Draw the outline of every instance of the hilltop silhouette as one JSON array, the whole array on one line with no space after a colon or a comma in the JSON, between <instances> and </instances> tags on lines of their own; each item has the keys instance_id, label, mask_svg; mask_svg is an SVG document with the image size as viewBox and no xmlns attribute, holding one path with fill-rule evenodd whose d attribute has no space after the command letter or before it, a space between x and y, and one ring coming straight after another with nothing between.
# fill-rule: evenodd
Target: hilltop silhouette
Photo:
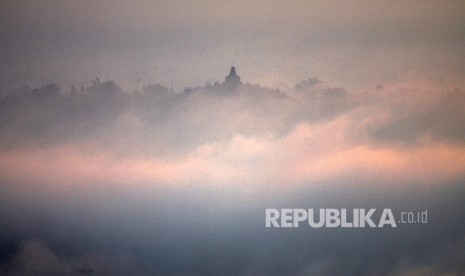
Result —
<instances>
[{"instance_id":1,"label":"hilltop silhouette","mask_svg":"<svg viewBox=\"0 0 465 276\"><path fill-rule=\"evenodd\" d=\"M231 67L229 75L228 75L225 77L224 86L227 88L233 89L237 87L242 84L240 78L236 73L235 66Z\"/></svg>"}]
</instances>

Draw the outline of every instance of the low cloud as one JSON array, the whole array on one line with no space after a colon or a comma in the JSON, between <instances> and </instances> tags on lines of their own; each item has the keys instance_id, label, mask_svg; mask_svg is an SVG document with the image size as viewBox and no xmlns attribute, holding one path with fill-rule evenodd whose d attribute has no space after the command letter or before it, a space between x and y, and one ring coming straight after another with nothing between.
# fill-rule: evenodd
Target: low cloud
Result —
<instances>
[{"instance_id":1,"label":"low cloud","mask_svg":"<svg viewBox=\"0 0 465 276\"><path fill-rule=\"evenodd\" d=\"M463 114L461 107L465 102L465 98L460 90L442 93L401 90L387 87L371 94L350 93L341 88L331 88L314 79L302 82L297 90L286 92L249 85L241 85L233 90L223 83L185 90L181 93L172 93L163 85L148 85L142 91L131 94L123 92L113 81L101 82L97 79L91 86L83 90L60 93L58 87L50 85L2 98L3 123L0 138L3 142L3 152L0 157L0 162L3 178L11 181L37 179L47 183L93 182L130 183L161 183L182 185L192 180L223 185L250 182L259 187L279 182L294 183L317 183L331 179L351 177L364 181L381 176L391 179L393 183L440 183L463 174L464 168L462 136Z\"/></svg>"},{"instance_id":2,"label":"low cloud","mask_svg":"<svg viewBox=\"0 0 465 276\"><path fill-rule=\"evenodd\" d=\"M38 240L24 241L19 244L17 252L8 264L0 268L3 275L11 276L20 275L108 275L150 275L138 266L134 259L126 255L117 255L107 254L103 252L87 252L74 256L58 255L50 249L42 242Z\"/></svg>"},{"instance_id":3,"label":"low cloud","mask_svg":"<svg viewBox=\"0 0 465 276\"><path fill-rule=\"evenodd\" d=\"M429 264L422 253L426 248L433 254L441 254L449 244L460 246L463 233L463 189L461 183L465 176L465 148L462 134L464 97L462 91L425 86L417 89L386 85L372 91L353 91L332 87L316 79L305 80L291 90L268 89L257 85L217 83L176 92L160 84L149 85L132 93L123 91L115 82L96 79L89 87L64 91L52 84L37 89L23 88L1 99L0 120L0 183L2 190L0 215L3 241L18 244L18 251L1 262L9 275L27 275L33 271L71 275L100 275L116 272L129 275L149 273L188 275L218 274L227 271L232 275L297 275L340 274L347 266L355 274L443 273L461 271L456 257L444 259L445 263ZM345 232L317 231L271 232L263 227L263 209L273 207L327 207L331 204L341 206L393 208L410 210L429 209L432 222L427 225L399 228L397 232ZM346 254L355 249L360 254ZM440 215L447 210L449 217Z\"/></svg>"},{"instance_id":4,"label":"low cloud","mask_svg":"<svg viewBox=\"0 0 465 276\"><path fill-rule=\"evenodd\" d=\"M465 103L465 94L462 90L458 89L442 91L420 90L414 88L412 89L401 89L398 91L389 91L376 98L376 104L380 109L379 113L386 115L385 119L376 123L369 125L367 130L369 137L378 142L383 143L406 144L414 144L423 139L427 138L448 143L464 144L465 130L463 122L465 115L462 107Z\"/></svg>"},{"instance_id":5,"label":"low cloud","mask_svg":"<svg viewBox=\"0 0 465 276\"><path fill-rule=\"evenodd\" d=\"M422 275L461 275L465 273L465 264L463 263L465 248L465 237L453 244L441 250L427 254L426 258L420 261L409 258L400 260L398 264L389 275L393 276Z\"/></svg>"}]
</instances>

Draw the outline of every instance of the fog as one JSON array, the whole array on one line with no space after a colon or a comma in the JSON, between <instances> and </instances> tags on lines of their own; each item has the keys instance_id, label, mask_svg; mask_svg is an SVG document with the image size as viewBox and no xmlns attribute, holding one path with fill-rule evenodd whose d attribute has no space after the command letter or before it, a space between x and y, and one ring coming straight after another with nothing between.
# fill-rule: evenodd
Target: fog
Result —
<instances>
[{"instance_id":1,"label":"fog","mask_svg":"<svg viewBox=\"0 0 465 276\"><path fill-rule=\"evenodd\" d=\"M193 274L270 275L413 274L463 273L464 205L464 151L463 128L465 96L460 89L449 90L431 86L427 89L413 87L385 86L357 92L330 86L314 77L300 82L291 90L272 89L235 80L175 91L160 84L147 85L134 92L123 91L115 81L94 80L85 88L64 90L53 84L36 88L22 87L1 98L1 203L2 271L8 275L96 275ZM315 229L305 226L295 229L265 228L265 208L391 208L395 212L429 210L428 224L400 225L396 228Z\"/></svg>"},{"instance_id":2,"label":"fog","mask_svg":"<svg viewBox=\"0 0 465 276\"><path fill-rule=\"evenodd\" d=\"M464 4L460 1L398 1L380 2L354 1L147 1L4 1L0 3L0 226L0 275L465 275L465 76ZM297 208L377 209L376 220L382 209L392 209L398 227L368 228L313 228L304 223L298 228L266 228L265 217L266 209ZM400 223L402 212L428 212L427 223Z\"/></svg>"}]
</instances>

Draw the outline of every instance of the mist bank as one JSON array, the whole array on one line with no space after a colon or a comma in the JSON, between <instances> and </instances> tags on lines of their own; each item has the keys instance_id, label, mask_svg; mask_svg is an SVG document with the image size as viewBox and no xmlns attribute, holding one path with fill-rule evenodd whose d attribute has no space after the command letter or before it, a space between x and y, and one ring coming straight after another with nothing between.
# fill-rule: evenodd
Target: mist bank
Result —
<instances>
[{"instance_id":1,"label":"mist bank","mask_svg":"<svg viewBox=\"0 0 465 276\"><path fill-rule=\"evenodd\" d=\"M172 190L153 188L107 186L104 193L99 185L68 194L39 193L40 188L22 194L17 191L2 193L1 219L5 222L1 230L2 248L13 248L9 254L2 255L2 269L9 275L25 274L29 271L60 274L67 270L71 275L80 269L92 269L98 276L113 271L122 275L170 274L185 275L203 275L207 273L273 275L291 274L300 275L315 275L323 273L337 275L345 273L350 266L350 273L365 274L371 273L401 275L417 270L433 274L450 273L460 274L465 269L461 260L465 227L463 221L465 214L463 182L457 183L442 183L441 187L426 189L398 189L355 188L347 183L328 183L324 185L257 195L243 192L237 182L236 189L198 185ZM397 228L314 228L303 226L296 228L265 228L265 208L377 208L392 208L396 215L404 211L428 210L428 222L424 224L399 224Z\"/></svg>"},{"instance_id":2,"label":"mist bank","mask_svg":"<svg viewBox=\"0 0 465 276\"><path fill-rule=\"evenodd\" d=\"M63 90L52 84L33 89L24 88L0 99L0 111L0 202L1 240L0 271L7 275L26 275L38 272L49 275L152 275L202 275L209 274L244 275L341 275L348 271L352 274L461 274L464 270L461 255L465 230L464 185L465 178L464 113L465 96L462 90L420 85L378 86L369 91L353 91L332 87L314 77L298 83L292 90L271 89L244 83L216 83L175 93L163 85L153 84L133 92L123 91L115 82L95 80L88 88ZM264 227L266 208L363 208L392 209L394 213L428 210L428 224L403 224L396 228L316 229L301 227L294 229L272 229Z\"/></svg>"},{"instance_id":3,"label":"mist bank","mask_svg":"<svg viewBox=\"0 0 465 276\"><path fill-rule=\"evenodd\" d=\"M181 185L202 181L224 185L232 182L253 186L259 183L293 183L323 181L336 178L375 182L378 177L392 180L393 185L411 183L429 185L463 177L464 169L465 112L462 107L465 103L465 94L459 88L450 90L432 85L377 87L370 91L348 91L343 88L334 88L314 77L297 84L293 90L285 91L240 83L215 83L174 93L160 84L144 86L141 90L129 93L121 90L115 82L94 80L90 87L65 91L53 84L34 89L24 88L0 99L0 139L1 143L0 168L5 179L16 181L31 179L46 179L55 185L66 185L79 182L146 183L154 182Z\"/></svg>"}]
</instances>

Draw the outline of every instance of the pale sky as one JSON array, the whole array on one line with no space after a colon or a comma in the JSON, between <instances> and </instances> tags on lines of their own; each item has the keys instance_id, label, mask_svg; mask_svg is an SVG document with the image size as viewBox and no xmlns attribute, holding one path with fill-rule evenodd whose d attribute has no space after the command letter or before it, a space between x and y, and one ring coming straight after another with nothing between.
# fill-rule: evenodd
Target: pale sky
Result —
<instances>
[{"instance_id":1,"label":"pale sky","mask_svg":"<svg viewBox=\"0 0 465 276\"><path fill-rule=\"evenodd\" d=\"M141 85L155 82L181 90L186 86L203 86L206 82L221 81L233 64L244 81L273 87L290 88L301 80L316 77L333 85L352 89L372 87L378 84L392 84L416 78L432 80L439 83L448 82L463 83L465 68L465 4L461 1L349 1L284 1L254 1L2 1L0 12L1 85L8 91L23 85L39 86L54 81L66 90L71 85L88 85L97 75L102 79L113 79L126 90L132 91L138 87L137 78L141 80Z\"/></svg>"}]
</instances>

